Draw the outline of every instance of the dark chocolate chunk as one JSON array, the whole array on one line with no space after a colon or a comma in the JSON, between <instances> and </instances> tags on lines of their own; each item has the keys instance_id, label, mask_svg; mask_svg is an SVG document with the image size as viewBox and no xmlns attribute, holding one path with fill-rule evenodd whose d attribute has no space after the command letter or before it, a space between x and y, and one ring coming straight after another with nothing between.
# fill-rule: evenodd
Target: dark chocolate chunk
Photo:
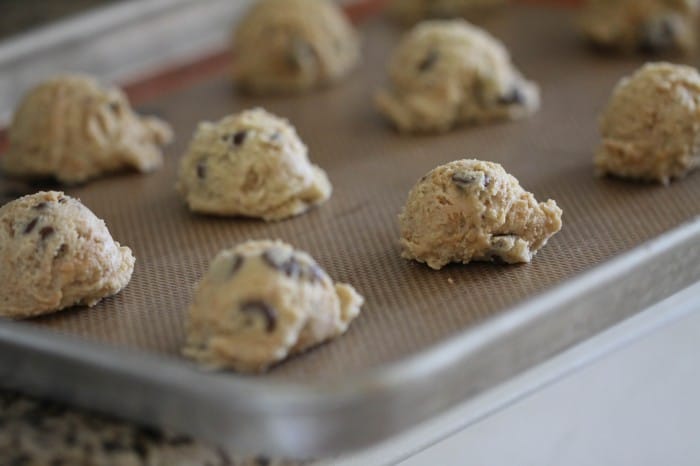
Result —
<instances>
[{"instance_id":1,"label":"dark chocolate chunk","mask_svg":"<svg viewBox=\"0 0 700 466\"><path fill-rule=\"evenodd\" d=\"M59 203L64 204L67 202L67 198L65 197L60 197L58 200Z\"/></svg>"},{"instance_id":2,"label":"dark chocolate chunk","mask_svg":"<svg viewBox=\"0 0 700 466\"><path fill-rule=\"evenodd\" d=\"M151 442L158 443L162 443L165 438L163 434L160 430L153 428L144 426L139 429L139 435L144 439Z\"/></svg>"},{"instance_id":3,"label":"dark chocolate chunk","mask_svg":"<svg viewBox=\"0 0 700 466\"><path fill-rule=\"evenodd\" d=\"M232 259L232 263L230 272L232 276L236 274L241 268L242 267L245 260L244 256L237 255Z\"/></svg>"},{"instance_id":4,"label":"dark chocolate chunk","mask_svg":"<svg viewBox=\"0 0 700 466\"><path fill-rule=\"evenodd\" d=\"M425 72L429 70L436 64L439 59L439 53L436 49L431 49L421 61L418 65L418 70L421 72Z\"/></svg>"},{"instance_id":5,"label":"dark chocolate chunk","mask_svg":"<svg viewBox=\"0 0 700 466\"><path fill-rule=\"evenodd\" d=\"M55 229L51 226L47 226L42 228L39 232L41 239L44 240L55 233Z\"/></svg>"},{"instance_id":6,"label":"dark chocolate chunk","mask_svg":"<svg viewBox=\"0 0 700 466\"><path fill-rule=\"evenodd\" d=\"M651 54L656 54L673 46L676 38L676 31L672 19L667 17L661 18L650 22L643 27L639 44L639 48L642 53Z\"/></svg>"},{"instance_id":7,"label":"dark chocolate chunk","mask_svg":"<svg viewBox=\"0 0 700 466\"><path fill-rule=\"evenodd\" d=\"M264 261L274 269L282 272L286 275L292 278L296 278L299 275L300 267L298 262L294 256L283 249L274 247L263 253L262 257Z\"/></svg>"},{"instance_id":8,"label":"dark chocolate chunk","mask_svg":"<svg viewBox=\"0 0 700 466\"><path fill-rule=\"evenodd\" d=\"M114 113L117 114L119 114L121 109L121 106L119 102L110 102L109 105L110 110Z\"/></svg>"},{"instance_id":9,"label":"dark chocolate chunk","mask_svg":"<svg viewBox=\"0 0 700 466\"><path fill-rule=\"evenodd\" d=\"M125 447L118 442L114 440L106 440L102 442L102 447L105 452L114 452L118 451L125 450Z\"/></svg>"},{"instance_id":10,"label":"dark chocolate chunk","mask_svg":"<svg viewBox=\"0 0 700 466\"><path fill-rule=\"evenodd\" d=\"M498 103L502 105L521 105L525 104L525 97L521 91L518 87L514 86L508 93L499 97Z\"/></svg>"},{"instance_id":11,"label":"dark chocolate chunk","mask_svg":"<svg viewBox=\"0 0 700 466\"><path fill-rule=\"evenodd\" d=\"M458 186L462 188L472 187L478 184L481 185L485 185L487 177L483 172L475 171L465 171L463 172L458 172L454 173L451 179Z\"/></svg>"},{"instance_id":12,"label":"dark chocolate chunk","mask_svg":"<svg viewBox=\"0 0 700 466\"><path fill-rule=\"evenodd\" d=\"M240 307L241 312L249 314L256 314L265 319L266 324L265 328L268 333L271 333L275 331L277 324L277 314L275 310L263 301L254 300L243 303Z\"/></svg>"},{"instance_id":13,"label":"dark chocolate chunk","mask_svg":"<svg viewBox=\"0 0 700 466\"><path fill-rule=\"evenodd\" d=\"M290 47L287 59L288 66L296 71L301 71L307 63L315 61L317 57L316 52L312 46L306 41L298 37L294 37L291 41Z\"/></svg>"},{"instance_id":14,"label":"dark chocolate chunk","mask_svg":"<svg viewBox=\"0 0 700 466\"><path fill-rule=\"evenodd\" d=\"M205 160L201 160L197 163L196 168L197 177L200 179L204 179L206 176L207 169L206 162Z\"/></svg>"},{"instance_id":15,"label":"dark chocolate chunk","mask_svg":"<svg viewBox=\"0 0 700 466\"><path fill-rule=\"evenodd\" d=\"M489 187L491 183L491 178L488 174L484 173L484 185L485 187Z\"/></svg>"},{"instance_id":16,"label":"dark chocolate chunk","mask_svg":"<svg viewBox=\"0 0 700 466\"><path fill-rule=\"evenodd\" d=\"M36 217L27 224L23 232L24 234L28 234L32 232L36 226L38 222L39 218L37 217Z\"/></svg>"},{"instance_id":17,"label":"dark chocolate chunk","mask_svg":"<svg viewBox=\"0 0 700 466\"><path fill-rule=\"evenodd\" d=\"M234 146L241 146L245 141L247 136L247 132L246 130L242 130L237 132L232 136L232 142Z\"/></svg>"}]
</instances>

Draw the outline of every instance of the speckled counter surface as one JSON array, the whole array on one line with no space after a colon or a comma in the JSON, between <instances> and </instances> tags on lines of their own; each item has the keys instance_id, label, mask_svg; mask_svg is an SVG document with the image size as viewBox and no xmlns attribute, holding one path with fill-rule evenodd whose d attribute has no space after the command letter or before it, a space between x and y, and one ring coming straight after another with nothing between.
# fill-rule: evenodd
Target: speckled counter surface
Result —
<instances>
[{"instance_id":1,"label":"speckled counter surface","mask_svg":"<svg viewBox=\"0 0 700 466\"><path fill-rule=\"evenodd\" d=\"M11 392L0 392L0 466L293 466L302 464L290 461L273 460L266 457L240 458L221 448L204 444L186 436L167 433L68 408L62 405L34 399Z\"/></svg>"}]
</instances>

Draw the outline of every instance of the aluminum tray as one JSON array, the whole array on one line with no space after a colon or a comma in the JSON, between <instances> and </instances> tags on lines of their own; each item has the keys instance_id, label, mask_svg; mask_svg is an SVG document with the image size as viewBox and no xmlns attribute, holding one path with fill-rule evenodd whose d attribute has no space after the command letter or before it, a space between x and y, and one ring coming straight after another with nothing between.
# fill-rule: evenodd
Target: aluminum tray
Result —
<instances>
[{"instance_id":1,"label":"aluminum tray","mask_svg":"<svg viewBox=\"0 0 700 466\"><path fill-rule=\"evenodd\" d=\"M237 451L295 457L319 457L359 448L385 439L543 361L700 279L700 185L697 173L668 187L593 178L590 158L597 141L596 119L616 81L642 64L642 60L599 57L588 52L575 35L569 10L516 7L506 13L486 19L484 25L505 41L523 72L541 84L545 106L532 119L456 131L442 136L406 137L395 134L371 107L372 92L384 82L384 63L400 32L378 18L364 23L366 64L338 87L304 96L256 99L234 95L224 69L207 65L205 79L141 104L172 122L178 135L165 168L152 176L122 175L68 191L106 220L115 238L133 248L138 262L132 282L124 292L91 310L75 309L24 323L0 322L0 384L155 425L165 426L233 446ZM344 337L294 358L261 377L204 373L178 355L183 339L184 314L194 285L216 251L246 238L280 237L312 253L335 279L352 282L368 299L363 314ZM530 265L504 266L481 264L448 267L438 273L398 257L396 216L413 182L434 166L467 155L500 162L540 199L555 198L564 210L564 228ZM240 219L229 220L190 215L173 189L177 161L199 119L213 119L257 104L290 119L310 147L311 158L327 170L335 188L333 199L321 208L295 219L272 224ZM0 191L31 188L0 179Z\"/></svg>"}]
</instances>

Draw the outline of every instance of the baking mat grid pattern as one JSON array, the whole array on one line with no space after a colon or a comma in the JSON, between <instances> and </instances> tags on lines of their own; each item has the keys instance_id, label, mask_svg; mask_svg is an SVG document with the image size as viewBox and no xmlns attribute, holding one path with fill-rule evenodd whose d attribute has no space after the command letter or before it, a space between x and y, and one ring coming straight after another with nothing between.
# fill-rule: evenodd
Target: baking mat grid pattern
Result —
<instances>
[{"instance_id":1,"label":"baking mat grid pattern","mask_svg":"<svg viewBox=\"0 0 700 466\"><path fill-rule=\"evenodd\" d=\"M521 70L542 86L543 108L531 119L456 131L440 136L399 136L374 111L371 95L385 81L385 62L400 33L396 28L376 18L362 26L366 58L363 67L338 86L301 97L252 98L235 95L226 76L218 76L150 102L141 109L155 112L173 123L178 140L168 149L165 169L147 177L129 173L66 191L82 199L97 215L105 219L115 239L131 247L138 259L132 282L125 291L91 309L75 309L32 321L40 326L102 342L178 357L184 334L184 316L195 285L218 250L248 239L279 238L311 253L335 280L351 282L367 299L363 313L345 336L277 367L268 377L302 381L326 379L383 365L419 351L475 325L517 303L578 274L695 217L700 211L700 182L697 174L667 187L593 178L591 159L597 141L597 117L617 80L642 64L641 58L615 58L594 56L580 44L573 27L572 12L565 10L516 7L509 13L488 18L483 25L505 41ZM399 258L397 215L413 182L433 167L464 156L500 162L542 201L553 197L564 210L564 228L530 264L517 266L482 264L450 266L438 272ZM177 162L199 120L215 120L226 114L259 105L291 120L309 147L311 160L325 168L335 187L329 203L301 217L273 224L247 219L222 219L189 214L174 189ZM0 191L12 185L6 180L0 180Z\"/></svg>"}]
</instances>

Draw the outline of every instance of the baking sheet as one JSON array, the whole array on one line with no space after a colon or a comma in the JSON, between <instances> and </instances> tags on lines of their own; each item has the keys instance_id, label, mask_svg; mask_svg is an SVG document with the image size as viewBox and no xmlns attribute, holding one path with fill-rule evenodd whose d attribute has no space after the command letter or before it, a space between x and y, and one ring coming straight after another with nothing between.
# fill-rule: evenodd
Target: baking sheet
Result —
<instances>
[{"instance_id":1,"label":"baking sheet","mask_svg":"<svg viewBox=\"0 0 700 466\"><path fill-rule=\"evenodd\" d=\"M195 285L218 250L248 239L279 238L311 253L335 280L351 282L367 299L363 312L344 337L294 358L274 369L266 378L304 382L328 380L382 367L420 352L590 268L688 221L700 212L700 185L697 173L668 187L593 177L591 158L598 140L596 120L617 80L642 64L644 59L597 56L585 48L576 35L570 10L515 7L506 14L489 17L484 25L506 43L522 73L541 84L544 108L530 119L461 130L438 136L402 136L393 131L374 110L371 96L385 80L384 64L401 31L377 18L363 25L365 64L339 86L304 96L265 98L236 96L226 75L219 75L142 105L142 110L159 115L173 124L178 139L167 151L167 165L152 176L127 174L105 179L66 192L79 198L107 223L115 239L131 247L138 261L128 289L92 309L78 308L32 321L33 325L104 343L178 358L184 338L184 316ZM499 162L541 201L553 197L564 210L564 227L529 265L509 266L486 264L450 266L438 272L399 258L397 215L413 182L434 166L466 156ZM212 120L257 105L290 119L309 147L311 160L325 168L335 188L330 202L303 216L274 224L248 219L222 219L189 214L174 189L177 162L199 120ZM0 192L17 190L17 183L1 180Z\"/></svg>"}]
</instances>

